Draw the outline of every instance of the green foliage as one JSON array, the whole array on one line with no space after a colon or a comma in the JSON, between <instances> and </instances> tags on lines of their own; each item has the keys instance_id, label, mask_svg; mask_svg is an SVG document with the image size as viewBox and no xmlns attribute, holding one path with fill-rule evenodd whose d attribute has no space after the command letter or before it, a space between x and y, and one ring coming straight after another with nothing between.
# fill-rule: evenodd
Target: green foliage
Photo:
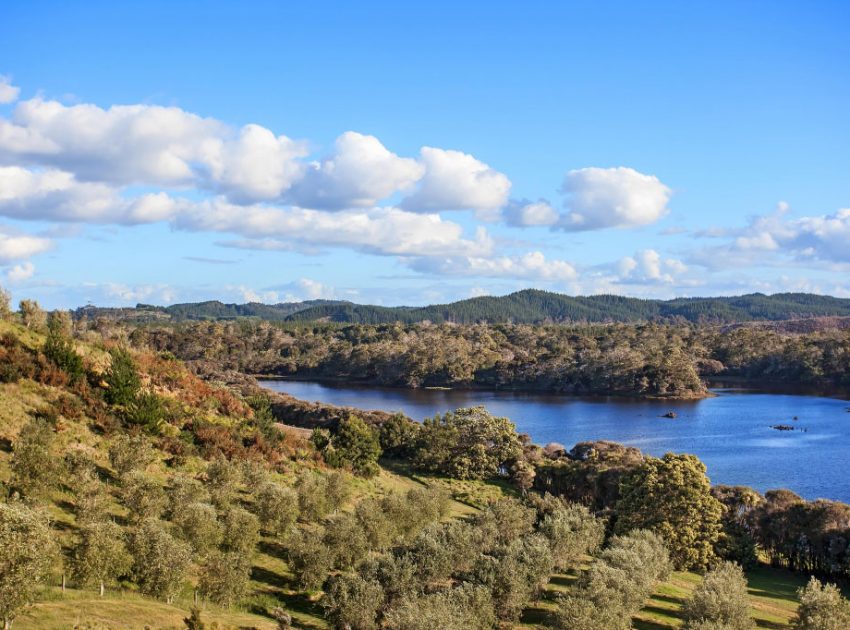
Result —
<instances>
[{"instance_id":1,"label":"green foliage","mask_svg":"<svg viewBox=\"0 0 850 630\"><path fill-rule=\"evenodd\" d=\"M299 587L309 591L317 590L321 587L334 563L334 552L324 543L322 527L311 530L299 530L288 543L287 550L290 567L296 578Z\"/></svg>"},{"instance_id":2,"label":"green foliage","mask_svg":"<svg viewBox=\"0 0 850 630\"><path fill-rule=\"evenodd\" d=\"M381 424L379 433L380 445L384 453L391 457L407 458L412 456L416 449L422 425L407 418L401 414L394 414L388 420Z\"/></svg>"},{"instance_id":3,"label":"green foliage","mask_svg":"<svg viewBox=\"0 0 850 630\"><path fill-rule=\"evenodd\" d=\"M408 630L433 630L437 628L444 630L488 630L497 626L497 620L494 612L490 594L486 588L465 583L458 587L434 593L405 597L388 611L385 618L387 627Z\"/></svg>"},{"instance_id":4,"label":"green foliage","mask_svg":"<svg viewBox=\"0 0 850 630\"><path fill-rule=\"evenodd\" d=\"M193 606L190 610L190 616L184 619L184 623L187 629L188 630L205 630L206 626L202 619L201 609L197 606Z\"/></svg>"},{"instance_id":5,"label":"green foliage","mask_svg":"<svg viewBox=\"0 0 850 630\"><path fill-rule=\"evenodd\" d=\"M121 348L117 348L110 351L111 363L104 376L104 380L107 386L104 396L108 404L125 407L134 402L141 388L141 381L134 361L128 350Z\"/></svg>"},{"instance_id":6,"label":"green foliage","mask_svg":"<svg viewBox=\"0 0 850 630\"><path fill-rule=\"evenodd\" d=\"M123 414L124 419L131 425L138 426L153 434L159 434L166 419L167 413L163 399L152 391L140 391L131 402L124 407Z\"/></svg>"},{"instance_id":7,"label":"green foliage","mask_svg":"<svg viewBox=\"0 0 850 630\"><path fill-rule=\"evenodd\" d=\"M838 588L832 584L823 584L813 576L806 586L798 591L800 605L794 625L795 630L844 630L850 626L850 603L841 594Z\"/></svg>"},{"instance_id":8,"label":"green foliage","mask_svg":"<svg viewBox=\"0 0 850 630\"><path fill-rule=\"evenodd\" d=\"M348 477L343 472L332 472L328 474L307 471L298 476L296 483L299 511L303 518L312 522L316 522L328 514L341 508L347 501L351 493L351 484Z\"/></svg>"},{"instance_id":9,"label":"green foliage","mask_svg":"<svg viewBox=\"0 0 850 630\"><path fill-rule=\"evenodd\" d=\"M44 515L19 503L0 503L0 617L9 628L12 621L20 610L34 601L38 588L46 581L56 551L48 520Z\"/></svg>"},{"instance_id":10,"label":"green foliage","mask_svg":"<svg viewBox=\"0 0 850 630\"><path fill-rule=\"evenodd\" d=\"M120 495L122 502L129 511L131 520L138 522L148 519L156 519L160 517L167 507L168 501L164 490L157 480L139 471L132 471L123 477Z\"/></svg>"},{"instance_id":11,"label":"green foliage","mask_svg":"<svg viewBox=\"0 0 850 630\"><path fill-rule=\"evenodd\" d=\"M200 481L188 475L180 473L169 476L168 484L166 490L169 502L168 509L168 517L173 520L179 520L182 511L186 506L196 503L207 503L210 499L209 494L206 489Z\"/></svg>"},{"instance_id":12,"label":"green foliage","mask_svg":"<svg viewBox=\"0 0 850 630\"><path fill-rule=\"evenodd\" d=\"M720 538L723 507L712 495L704 464L694 455L676 455L667 453L662 459L649 458L621 483L620 498L616 506L617 518L614 531L620 533L639 528L649 529L659 534L667 542L674 565L680 569L705 569L716 559L715 546Z\"/></svg>"},{"instance_id":13,"label":"green foliage","mask_svg":"<svg viewBox=\"0 0 850 630\"><path fill-rule=\"evenodd\" d=\"M256 513L264 530L272 533L279 534L286 533L298 518L298 494L292 489L273 482L267 482L258 488L255 494L254 507Z\"/></svg>"},{"instance_id":14,"label":"green foliage","mask_svg":"<svg viewBox=\"0 0 850 630\"><path fill-rule=\"evenodd\" d=\"M148 520L136 527L130 539L129 549L133 559L132 574L142 593L164 599L169 603L181 590L191 562L191 551L187 544L173 538L160 521Z\"/></svg>"},{"instance_id":15,"label":"green foliage","mask_svg":"<svg viewBox=\"0 0 850 630\"><path fill-rule=\"evenodd\" d=\"M381 450L378 436L375 431L358 416L351 415L342 419L330 439L321 449L325 461L330 465L338 468L349 466L358 474L367 477L372 477L379 471L377 461L381 454ZM317 436L314 431L313 440L314 444L319 448L318 442L324 441L322 436Z\"/></svg>"},{"instance_id":16,"label":"green foliage","mask_svg":"<svg viewBox=\"0 0 850 630\"><path fill-rule=\"evenodd\" d=\"M260 537L259 528L259 520L251 513L239 507L231 507L222 515L222 547L225 551L238 553L247 558L253 555Z\"/></svg>"},{"instance_id":17,"label":"green foliage","mask_svg":"<svg viewBox=\"0 0 850 630\"><path fill-rule=\"evenodd\" d=\"M686 622L684 627L690 630L706 622L720 623L730 630L749 630L756 626L750 614L747 593L747 581L740 566L730 562L723 562L708 572L701 583L684 605L683 611Z\"/></svg>"},{"instance_id":18,"label":"green foliage","mask_svg":"<svg viewBox=\"0 0 850 630\"><path fill-rule=\"evenodd\" d=\"M380 608L384 601L384 591L382 585L377 580L365 578L359 574L343 573L330 580L326 595L321 603L327 612L327 616L333 627L342 630L348 628L360 630L375 630L379 627L377 618ZM395 627L405 627L400 625Z\"/></svg>"},{"instance_id":19,"label":"green foliage","mask_svg":"<svg viewBox=\"0 0 850 630\"><path fill-rule=\"evenodd\" d=\"M79 529L80 540L73 551L72 562L72 572L81 585L95 584L100 586L102 596L104 586L115 581L120 577L128 573L132 565L132 559L127 550L124 537L124 530L113 521L90 522Z\"/></svg>"},{"instance_id":20,"label":"green foliage","mask_svg":"<svg viewBox=\"0 0 850 630\"><path fill-rule=\"evenodd\" d=\"M566 504L557 505L548 513L544 515L539 525L539 531L548 539L555 567L561 571L571 568L580 560L583 555L592 555L598 550L604 540L605 530L605 522L591 514L586 507L575 504Z\"/></svg>"},{"instance_id":21,"label":"green foliage","mask_svg":"<svg viewBox=\"0 0 850 630\"><path fill-rule=\"evenodd\" d=\"M51 451L53 445L55 441L55 432L52 426L43 420L39 419L31 419L21 429L15 442L11 464L13 486L20 491L23 496L30 498L44 497L48 493L56 486L58 472L55 458Z\"/></svg>"},{"instance_id":22,"label":"green foliage","mask_svg":"<svg viewBox=\"0 0 850 630\"><path fill-rule=\"evenodd\" d=\"M247 594L251 569L251 565L249 557L239 552L213 552L206 557L202 565L199 580L199 591L202 596L220 605L231 607L239 603Z\"/></svg>"},{"instance_id":23,"label":"green foliage","mask_svg":"<svg viewBox=\"0 0 850 630\"><path fill-rule=\"evenodd\" d=\"M82 357L76 352L73 341L65 334L61 327L51 325L50 330L42 350L45 356L69 376L72 382L81 381L85 376L85 369Z\"/></svg>"},{"instance_id":24,"label":"green foliage","mask_svg":"<svg viewBox=\"0 0 850 630\"><path fill-rule=\"evenodd\" d=\"M41 308L37 301L26 299L19 302L19 310L23 325L29 329L40 332L44 330L46 326L47 318L46 314Z\"/></svg>"},{"instance_id":25,"label":"green foliage","mask_svg":"<svg viewBox=\"0 0 850 630\"><path fill-rule=\"evenodd\" d=\"M484 407L459 409L424 421L419 437L414 463L417 468L429 472L441 474L460 479L488 479L505 472L512 462L520 458L522 454L522 445L512 422L506 418L492 416Z\"/></svg>"},{"instance_id":26,"label":"green foliage","mask_svg":"<svg viewBox=\"0 0 850 630\"><path fill-rule=\"evenodd\" d=\"M236 464L220 456L208 465L206 473L208 490L213 503L220 509L224 509L232 503L238 490L241 477L241 472Z\"/></svg>"},{"instance_id":27,"label":"green foliage","mask_svg":"<svg viewBox=\"0 0 850 630\"><path fill-rule=\"evenodd\" d=\"M180 510L174 513L172 519L178 528L182 539L191 545L194 551L202 555L207 554L221 543L223 535L222 527L218 520L215 508L207 503L194 502L181 506Z\"/></svg>"},{"instance_id":28,"label":"green foliage","mask_svg":"<svg viewBox=\"0 0 850 630\"><path fill-rule=\"evenodd\" d=\"M120 434L113 441L108 450L110 463L117 474L123 476L134 471L144 471L155 458L155 453L149 441L144 435Z\"/></svg>"}]
</instances>

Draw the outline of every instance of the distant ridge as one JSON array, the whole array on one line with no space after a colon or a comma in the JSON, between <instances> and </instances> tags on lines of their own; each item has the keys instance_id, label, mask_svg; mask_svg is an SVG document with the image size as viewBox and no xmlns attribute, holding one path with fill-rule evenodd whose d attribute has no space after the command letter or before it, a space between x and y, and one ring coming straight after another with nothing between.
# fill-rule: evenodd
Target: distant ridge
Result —
<instances>
[{"instance_id":1,"label":"distant ridge","mask_svg":"<svg viewBox=\"0 0 850 630\"><path fill-rule=\"evenodd\" d=\"M850 299L802 293L756 294L728 297L681 298L670 300L651 300L610 295L572 296L532 289L528 289L499 297L477 297L447 304L418 307L388 307L356 304L345 301L318 300L270 305L258 303L226 304L216 301L179 304L163 307L140 304L133 308L118 309L89 306L77 309L76 316L105 317L120 319L185 321L190 320L222 320L244 318L298 322L318 321L370 324L432 322L476 323L481 322L500 323L627 322L684 320L692 322L737 323L751 321L777 321L802 318L837 316L850 316Z\"/></svg>"}]
</instances>

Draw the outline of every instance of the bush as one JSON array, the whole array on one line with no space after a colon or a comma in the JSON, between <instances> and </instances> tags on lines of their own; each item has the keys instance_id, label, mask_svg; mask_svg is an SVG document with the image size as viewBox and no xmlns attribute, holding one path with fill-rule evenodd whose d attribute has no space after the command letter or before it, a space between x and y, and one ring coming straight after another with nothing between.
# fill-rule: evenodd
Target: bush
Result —
<instances>
[{"instance_id":1,"label":"bush","mask_svg":"<svg viewBox=\"0 0 850 630\"><path fill-rule=\"evenodd\" d=\"M236 552L247 557L252 556L259 541L259 522L256 516L239 507L232 507L224 513L222 520L222 547L225 551Z\"/></svg>"},{"instance_id":2,"label":"bush","mask_svg":"<svg viewBox=\"0 0 850 630\"><path fill-rule=\"evenodd\" d=\"M335 432L321 450L325 461L331 466L339 468L349 466L360 476L371 477L378 473L377 461L381 454L379 439L374 430L360 418L352 415L342 419ZM314 435L314 444L320 443Z\"/></svg>"},{"instance_id":3,"label":"bush","mask_svg":"<svg viewBox=\"0 0 850 630\"><path fill-rule=\"evenodd\" d=\"M279 534L287 532L296 521L298 517L298 494L292 489L273 482L266 482L256 491L254 504L256 513L264 530L272 533Z\"/></svg>"},{"instance_id":4,"label":"bush","mask_svg":"<svg viewBox=\"0 0 850 630\"><path fill-rule=\"evenodd\" d=\"M754 622L750 615L747 593L747 581L740 566L730 562L723 562L706 574L702 582L694 591L683 607L683 615L686 621L685 628L691 629L705 622L714 622L723 624L730 630L748 630L754 627Z\"/></svg>"},{"instance_id":5,"label":"bush","mask_svg":"<svg viewBox=\"0 0 850 630\"><path fill-rule=\"evenodd\" d=\"M237 492L241 475L237 465L221 456L208 465L206 473L207 479L207 487L213 503L220 509L224 509L231 504Z\"/></svg>"},{"instance_id":6,"label":"bush","mask_svg":"<svg viewBox=\"0 0 850 630\"><path fill-rule=\"evenodd\" d=\"M823 584L812 576L806 587L799 589L798 594L800 604L794 626L795 630L845 630L850 627L850 603L841 594L840 590L833 584Z\"/></svg>"},{"instance_id":7,"label":"bush","mask_svg":"<svg viewBox=\"0 0 850 630\"><path fill-rule=\"evenodd\" d=\"M251 564L248 557L238 552L214 552L206 558L201 568L198 587L201 595L220 605L231 607L244 598L247 593L251 571Z\"/></svg>"},{"instance_id":8,"label":"bush","mask_svg":"<svg viewBox=\"0 0 850 630\"><path fill-rule=\"evenodd\" d=\"M32 419L23 426L14 444L11 464L12 474L12 483L24 496L32 498L42 497L51 491L55 486L58 479L56 461L50 451L55 439L55 433L53 427L42 419Z\"/></svg>"},{"instance_id":9,"label":"bush","mask_svg":"<svg viewBox=\"0 0 850 630\"><path fill-rule=\"evenodd\" d=\"M99 584L101 597L103 594L105 585L114 581L129 571L132 565L132 559L126 548L123 529L115 523L109 520L105 521L88 523L80 529L80 541L73 551L72 564L73 573L81 585Z\"/></svg>"},{"instance_id":10,"label":"bush","mask_svg":"<svg viewBox=\"0 0 850 630\"><path fill-rule=\"evenodd\" d=\"M147 438L142 435L134 435L120 434L111 444L108 452L111 465L119 476L123 476L133 471L144 471L155 458L155 452Z\"/></svg>"},{"instance_id":11,"label":"bush","mask_svg":"<svg viewBox=\"0 0 850 630\"><path fill-rule=\"evenodd\" d=\"M215 508L211 505L206 503L195 502L183 505L172 519L179 529L181 537L192 546L196 552L203 555L212 550L220 544L223 536L222 527L218 521Z\"/></svg>"},{"instance_id":12,"label":"bush","mask_svg":"<svg viewBox=\"0 0 850 630\"><path fill-rule=\"evenodd\" d=\"M130 512L131 520L137 522L149 519L155 519L160 517L167 507L167 496L158 481L138 471L133 471L124 476L120 493L122 502Z\"/></svg>"},{"instance_id":13,"label":"bush","mask_svg":"<svg viewBox=\"0 0 850 630\"><path fill-rule=\"evenodd\" d=\"M133 558L133 567L132 574L142 593L165 599L169 604L181 590L191 561L191 552L187 544L175 539L168 533L160 522L148 519L135 529L131 538L130 552Z\"/></svg>"},{"instance_id":14,"label":"bush","mask_svg":"<svg viewBox=\"0 0 850 630\"><path fill-rule=\"evenodd\" d=\"M104 396L108 404L126 407L134 401L141 387L141 382L135 364L129 352L122 348L117 348L110 351L111 363L104 376L104 380L107 386Z\"/></svg>"}]
</instances>

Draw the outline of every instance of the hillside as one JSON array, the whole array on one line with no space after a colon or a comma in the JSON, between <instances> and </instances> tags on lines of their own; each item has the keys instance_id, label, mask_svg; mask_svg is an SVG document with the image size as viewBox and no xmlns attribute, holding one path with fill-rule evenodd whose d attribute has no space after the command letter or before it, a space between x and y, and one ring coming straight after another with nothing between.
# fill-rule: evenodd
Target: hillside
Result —
<instances>
[{"instance_id":1,"label":"hillside","mask_svg":"<svg viewBox=\"0 0 850 630\"><path fill-rule=\"evenodd\" d=\"M256 303L242 304L226 304L215 301L181 304L164 307L140 305L133 309L109 309L89 306L76 310L77 319L84 316L143 321L254 318L272 321L323 321L366 324L431 322L474 323L480 322L501 323L508 322L532 324L548 322L632 322L662 320L681 320L711 323L735 323L753 321L773 321L817 317L850 316L850 300L804 293L790 293L770 295L754 294L732 297L681 298L670 300L650 300L610 295L574 296L529 289L499 297L478 297L447 304L420 307L359 305L350 302L321 300L270 305Z\"/></svg>"}]
</instances>

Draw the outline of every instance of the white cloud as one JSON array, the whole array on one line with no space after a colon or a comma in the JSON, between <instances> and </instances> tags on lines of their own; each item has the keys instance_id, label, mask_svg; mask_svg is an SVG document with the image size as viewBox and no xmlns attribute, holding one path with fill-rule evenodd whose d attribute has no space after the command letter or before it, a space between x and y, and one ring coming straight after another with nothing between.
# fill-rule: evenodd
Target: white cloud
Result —
<instances>
[{"instance_id":1,"label":"white cloud","mask_svg":"<svg viewBox=\"0 0 850 630\"><path fill-rule=\"evenodd\" d=\"M667 205L672 191L656 177L643 174L631 168L621 167L608 169L592 167L568 171L561 190L567 195L565 202L568 211L559 223L559 227L566 230L589 230L616 227L635 227L649 224L657 221L668 213Z\"/></svg>"},{"instance_id":2,"label":"white cloud","mask_svg":"<svg viewBox=\"0 0 850 630\"><path fill-rule=\"evenodd\" d=\"M574 266L563 260L547 260L542 252L530 252L520 256L485 257L465 256L425 258L410 261L411 266L418 271L448 275L512 278L547 281L571 281L577 278L577 272Z\"/></svg>"},{"instance_id":3,"label":"white cloud","mask_svg":"<svg viewBox=\"0 0 850 630\"><path fill-rule=\"evenodd\" d=\"M7 271L6 276L9 282L15 284L22 282L30 278L34 275L35 269L34 265L29 262L23 262L25 263L18 264L12 267Z\"/></svg>"},{"instance_id":4,"label":"white cloud","mask_svg":"<svg viewBox=\"0 0 850 630\"><path fill-rule=\"evenodd\" d=\"M10 77L4 75L0 75L0 104L7 104L16 101L21 89L13 85L12 86Z\"/></svg>"},{"instance_id":5,"label":"white cloud","mask_svg":"<svg viewBox=\"0 0 850 630\"><path fill-rule=\"evenodd\" d=\"M45 238L11 232L0 228L0 264L7 264L11 262L26 259L37 254L43 253L52 247L52 243L49 239Z\"/></svg>"},{"instance_id":6,"label":"white cloud","mask_svg":"<svg viewBox=\"0 0 850 630\"><path fill-rule=\"evenodd\" d=\"M672 284L681 280L680 276L688 271L687 266L679 260L670 258L664 259L656 250L648 249L640 251L633 255L622 258L617 265L617 270L620 281L632 283L651 283Z\"/></svg>"},{"instance_id":7,"label":"white cloud","mask_svg":"<svg viewBox=\"0 0 850 630\"><path fill-rule=\"evenodd\" d=\"M464 210L468 209L486 211L502 207L507 201L511 183L506 176L466 153L423 146L421 150L421 162L426 169L424 177L420 180L418 189L400 203L403 208L416 211Z\"/></svg>"},{"instance_id":8,"label":"white cloud","mask_svg":"<svg viewBox=\"0 0 850 630\"><path fill-rule=\"evenodd\" d=\"M297 160L307 155L306 146L281 135L276 137L270 130L255 124L250 124L243 127L238 136L221 144L213 143L210 155L210 170L212 179L220 189L234 201L247 203L277 199L304 175L304 166Z\"/></svg>"},{"instance_id":9,"label":"white cloud","mask_svg":"<svg viewBox=\"0 0 850 630\"><path fill-rule=\"evenodd\" d=\"M474 239L465 238L460 224L444 220L438 214L418 214L391 207L331 212L298 208L285 209L265 206L242 207L218 200L196 204L178 215L175 224L178 228L195 231L209 231L233 233L252 239L258 239L263 249L271 249L270 245L288 243L295 245L345 247L374 254L427 256L468 254L486 255L492 250L493 242L485 229L479 228Z\"/></svg>"},{"instance_id":10,"label":"white cloud","mask_svg":"<svg viewBox=\"0 0 850 630\"><path fill-rule=\"evenodd\" d=\"M12 218L27 220L71 221L97 223L142 223L160 221L171 218L179 209L180 203L164 193L151 193L128 199L123 197L113 188L105 184L77 181L72 174L53 169L35 171L15 166L0 168L0 214Z\"/></svg>"},{"instance_id":11,"label":"white cloud","mask_svg":"<svg viewBox=\"0 0 850 630\"><path fill-rule=\"evenodd\" d=\"M412 158L402 158L386 149L376 137L348 131L336 139L334 155L309 167L304 178L292 190L291 197L298 206L322 209L336 209L358 207L370 207L399 191L407 190L425 174L425 167Z\"/></svg>"},{"instance_id":12,"label":"white cloud","mask_svg":"<svg viewBox=\"0 0 850 630\"><path fill-rule=\"evenodd\" d=\"M506 206L502 212L502 216L505 222L509 225L520 227L547 226L552 226L559 222L559 214L547 201L541 200L534 202L524 200L522 201L513 201Z\"/></svg>"}]
</instances>

